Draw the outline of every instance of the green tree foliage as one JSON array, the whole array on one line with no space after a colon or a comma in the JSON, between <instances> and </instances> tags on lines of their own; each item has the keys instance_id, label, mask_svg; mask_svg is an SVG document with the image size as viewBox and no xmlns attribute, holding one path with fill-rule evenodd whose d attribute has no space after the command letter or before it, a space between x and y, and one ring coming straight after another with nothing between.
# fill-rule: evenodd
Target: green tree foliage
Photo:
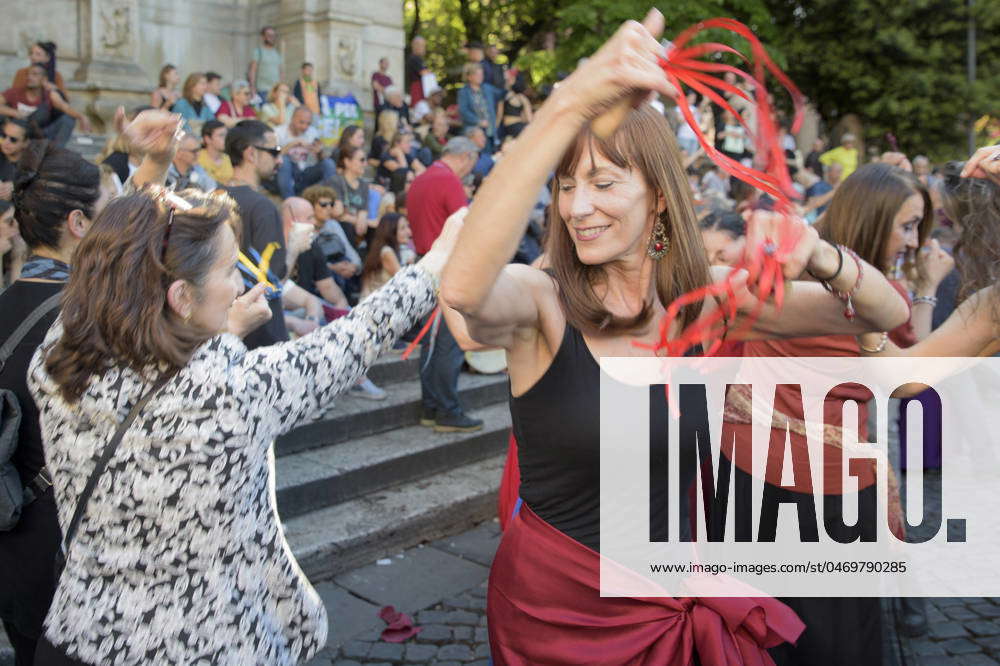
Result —
<instances>
[{"instance_id":1,"label":"green tree foliage","mask_svg":"<svg viewBox=\"0 0 1000 666\"><path fill-rule=\"evenodd\" d=\"M520 55L542 51L541 37L546 33L555 29L558 23L553 9L558 0L404 0L404 8L407 32L410 38L418 33L427 39L428 45L426 62L446 83L460 84L462 67L465 57L462 47L468 41L476 40L497 45L508 62L514 62Z\"/></svg>"},{"instance_id":2,"label":"green tree foliage","mask_svg":"<svg viewBox=\"0 0 1000 666\"><path fill-rule=\"evenodd\" d=\"M831 127L848 113L861 117L868 142L888 150L885 133L892 132L905 152L926 152L936 160L965 157L968 123L982 115L1000 110L1000 1L974 0L978 63L976 84L969 85L966 75L968 0L675 0L654 2L667 17L667 38L702 20L717 16L734 17L750 26ZM646 0L405 0L408 33L419 30L428 40L429 66L456 83L464 57L461 47L468 39L494 40L511 61L532 71L534 83L551 82L559 71L572 71L579 59L593 53L624 20L642 17L651 4ZM739 47L745 46L741 39L717 30L708 37ZM545 35L553 36L554 48L545 50Z\"/></svg>"},{"instance_id":3,"label":"green tree foliage","mask_svg":"<svg viewBox=\"0 0 1000 666\"><path fill-rule=\"evenodd\" d=\"M699 21L720 16L734 18L748 25L770 49L773 57L781 58L774 48L777 36L764 0L673 0L666 2L659 0L652 4L646 0L565 0L557 11L560 26L566 36L557 47L557 63L563 70L571 70L579 58L592 54L625 20L642 18L651 6L656 6L664 14L667 24L664 36L671 38ZM745 47L745 41L725 31L713 31L707 34L714 41L720 41L736 47Z\"/></svg>"},{"instance_id":4,"label":"green tree foliage","mask_svg":"<svg viewBox=\"0 0 1000 666\"><path fill-rule=\"evenodd\" d=\"M967 155L966 131L971 120L1000 108L1000 60L996 55L1000 46L1000 3L977 0L974 8L977 32L977 82L970 87L966 73L966 57L968 14L966 0L814 0L768 0L791 75L828 122L835 122L846 113L857 113L865 125L866 138L885 150L889 147L884 135L890 131L897 139L901 149L912 154L926 151L935 160L963 158Z\"/></svg>"}]
</instances>

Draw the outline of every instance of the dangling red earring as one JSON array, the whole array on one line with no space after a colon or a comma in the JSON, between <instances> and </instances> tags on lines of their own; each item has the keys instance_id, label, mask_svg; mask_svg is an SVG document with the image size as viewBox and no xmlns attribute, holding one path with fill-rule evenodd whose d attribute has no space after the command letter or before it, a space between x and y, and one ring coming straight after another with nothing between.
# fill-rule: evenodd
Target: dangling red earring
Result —
<instances>
[{"instance_id":1,"label":"dangling red earring","mask_svg":"<svg viewBox=\"0 0 1000 666\"><path fill-rule=\"evenodd\" d=\"M670 241L663 220L662 215L654 225L652 233L647 250L648 255L655 260L661 259L669 252L670 246Z\"/></svg>"}]
</instances>

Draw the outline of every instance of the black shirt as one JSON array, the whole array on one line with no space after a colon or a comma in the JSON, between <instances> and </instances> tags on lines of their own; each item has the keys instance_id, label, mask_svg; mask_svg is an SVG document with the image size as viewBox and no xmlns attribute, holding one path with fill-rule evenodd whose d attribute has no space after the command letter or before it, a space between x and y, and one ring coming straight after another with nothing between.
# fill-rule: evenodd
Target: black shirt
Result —
<instances>
[{"instance_id":1,"label":"black shirt","mask_svg":"<svg viewBox=\"0 0 1000 666\"><path fill-rule=\"evenodd\" d=\"M51 487L32 503L24 507L18 523L12 530L0 533L0 618L26 636L39 636L56 587L53 563L61 538L54 495ZM21 414L17 445L12 462L23 483L31 482L45 463L38 409L27 388L27 370L35 351L41 344L59 312L58 306L39 321L22 340L0 372L0 387L10 390L17 396ZM5 341L19 324L37 307L62 289L65 284L58 282L17 281L0 295L0 341Z\"/></svg>"},{"instance_id":2,"label":"black shirt","mask_svg":"<svg viewBox=\"0 0 1000 666\"><path fill-rule=\"evenodd\" d=\"M419 80L420 72L425 68L423 58L420 56L414 54L410 54L407 58L405 64L405 80L407 88L407 93L409 88L415 80Z\"/></svg>"},{"instance_id":3,"label":"black shirt","mask_svg":"<svg viewBox=\"0 0 1000 666\"><path fill-rule=\"evenodd\" d=\"M22 414L18 435L18 445L12 460L24 484L31 481L45 464L39 421L39 412L28 390L26 380L28 367L32 357L59 313L58 307L38 322L16 348L0 372L0 387L14 392L20 405ZM0 319L0 343L7 340L17 327L34 309L63 288L64 283L17 281L0 294L0 312L5 313Z\"/></svg>"},{"instance_id":4,"label":"black shirt","mask_svg":"<svg viewBox=\"0 0 1000 666\"><path fill-rule=\"evenodd\" d=\"M124 184L127 180L130 172L129 167L129 159L127 153L116 151L107 156L102 163L109 165L115 172L119 178L120 182Z\"/></svg>"},{"instance_id":5,"label":"black shirt","mask_svg":"<svg viewBox=\"0 0 1000 666\"><path fill-rule=\"evenodd\" d=\"M385 138L380 135L375 135L372 140L371 148L369 154L369 159L381 160L383 154L388 150L389 143Z\"/></svg>"},{"instance_id":6,"label":"black shirt","mask_svg":"<svg viewBox=\"0 0 1000 666\"><path fill-rule=\"evenodd\" d=\"M311 293L322 298L316 286L317 282L331 277L331 273L327 265L326 258L317 238L306 252L299 254L296 263L296 270L295 283L302 288Z\"/></svg>"},{"instance_id":7,"label":"black shirt","mask_svg":"<svg viewBox=\"0 0 1000 666\"><path fill-rule=\"evenodd\" d=\"M6 156L0 153L0 182L12 182L16 168L15 163L9 161Z\"/></svg>"},{"instance_id":8,"label":"black shirt","mask_svg":"<svg viewBox=\"0 0 1000 666\"><path fill-rule=\"evenodd\" d=\"M276 242L279 246L273 255L270 264L270 270L279 281L286 277L286 253L281 218L278 210L270 199L248 186L226 187L228 194L236 201L243 225L240 244L241 250L246 254L251 247L262 254L269 243ZM268 301L272 312L272 319L245 337L244 341L248 350L289 340L284 320L282 303L280 297Z\"/></svg>"}]
</instances>

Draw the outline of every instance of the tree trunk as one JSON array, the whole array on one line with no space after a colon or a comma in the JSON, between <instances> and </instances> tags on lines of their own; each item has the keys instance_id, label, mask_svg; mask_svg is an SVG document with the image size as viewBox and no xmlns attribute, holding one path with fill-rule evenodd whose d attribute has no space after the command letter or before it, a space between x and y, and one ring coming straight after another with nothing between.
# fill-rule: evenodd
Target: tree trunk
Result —
<instances>
[{"instance_id":1,"label":"tree trunk","mask_svg":"<svg viewBox=\"0 0 1000 666\"><path fill-rule=\"evenodd\" d=\"M470 0L459 0L459 11L461 20L465 28L466 36L466 41L482 41L481 29L481 25L470 4Z\"/></svg>"},{"instance_id":2,"label":"tree trunk","mask_svg":"<svg viewBox=\"0 0 1000 666\"><path fill-rule=\"evenodd\" d=\"M420 6L420 0L413 0L414 6L414 16L407 39L407 42L404 50L409 51L409 45L416 36L420 34L421 25Z\"/></svg>"}]
</instances>

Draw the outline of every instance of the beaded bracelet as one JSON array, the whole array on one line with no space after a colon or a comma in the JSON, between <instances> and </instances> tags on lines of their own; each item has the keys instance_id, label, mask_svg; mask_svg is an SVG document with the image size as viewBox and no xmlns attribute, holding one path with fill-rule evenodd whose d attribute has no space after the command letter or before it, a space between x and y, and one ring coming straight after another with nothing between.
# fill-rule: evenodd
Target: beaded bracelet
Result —
<instances>
[{"instance_id":1,"label":"beaded bracelet","mask_svg":"<svg viewBox=\"0 0 1000 666\"><path fill-rule=\"evenodd\" d=\"M924 304L928 304L932 306L932 307L936 307L938 300L935 296L917 296L912 299L912 305Z\"/></svg>"},{"instance_id":2,"label":"beaded bracelet","mask_svg":"<svg viewBox=\"0 0 1000 666\"><path fill-rule=\"evenodd\" d=\"M882 332L880 338L880 343L874 348L868 348L861 344L860 337L858 340L859 347L863 352L875 354L882 352L887 346L889 338L888 332Z\"/></svg>"}]
</instances>

